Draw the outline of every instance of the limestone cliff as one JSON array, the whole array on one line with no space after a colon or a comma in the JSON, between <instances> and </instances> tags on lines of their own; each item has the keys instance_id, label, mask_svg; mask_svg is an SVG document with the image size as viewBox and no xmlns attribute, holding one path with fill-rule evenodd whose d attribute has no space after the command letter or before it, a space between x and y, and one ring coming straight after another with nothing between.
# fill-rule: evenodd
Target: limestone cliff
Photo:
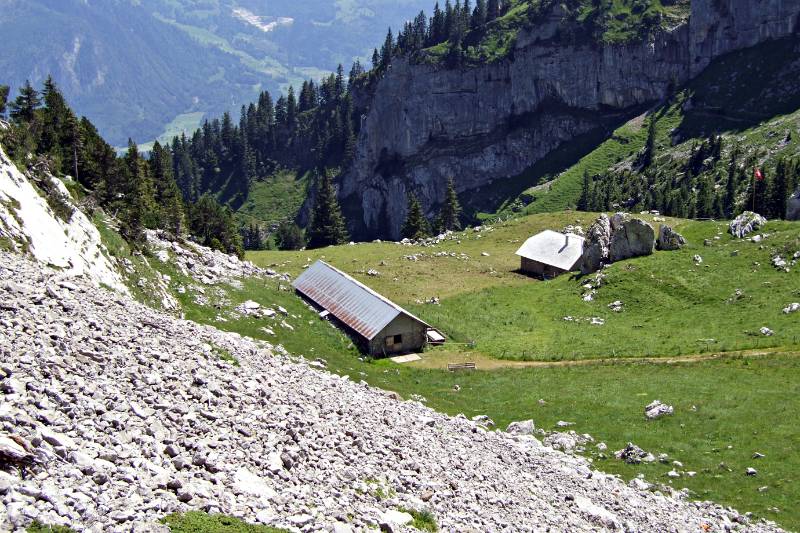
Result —
<instances>
[{"instance_id":1,"label":"limestone cliff","mask_svg":"<svg viewBox=\"0 0 800 533\"><path fill-rule=\"evenodd\" d=\"M560 8L556 7L546 22L531 30L521 30L510 58L472 68L450 69L398 60L362 103L366 109L354 162L339 182L339 192L355 237L397 237L406 212L406 192L410 189L416 193L431 217L444 198L447 178L453 176L460 196L469 199L526 170L553 150L580 135L631 116L645 105L662 99L671 88L694 77L719 55L793 33L797 29L800 0L693 0L689 21L662 31L645 41L620 44L564 44L559 37Z\"/></svg>"}]
</instances>

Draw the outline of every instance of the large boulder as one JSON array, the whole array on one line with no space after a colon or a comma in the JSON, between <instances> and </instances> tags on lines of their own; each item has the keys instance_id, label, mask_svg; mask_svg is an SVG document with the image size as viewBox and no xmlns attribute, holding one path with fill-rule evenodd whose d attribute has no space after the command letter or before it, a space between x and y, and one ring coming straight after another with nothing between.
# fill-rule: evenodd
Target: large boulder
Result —
<instances>
[{"instance_id":1,"label":"large boulder","mask_svg":"<svg viewBox=\"0 0 800 533\"><path fill-rule=\"evenodd\" d=\"M646 222L623 213L616 213L611 219L612 235L609 248L609 259L613 262L635 257L652 254L655 241L655 233L653 227Z\"/></svg>"},{"instance_id":2,"label":"large boulder","mask_svg":"<svg viewBox=\"0 0 800 533\"><path fill-rule=\"evenodd\" d=\"M800 188L789 198L787 205L786 220L800 220Z\"/></svg>"},{"instance_id":3,"label":"large boulder","mask_svg":"<svg viewBox=\"0 0 800 533\"><path fill-rule=\"evenodd\" d=\"M579 265L581 273L586 274L599 270L603 264L608 262L609 254L609 246L611 238L611 225L609 217L602 213L599 218L590 226L585 238L583 254L580 260Z\"/></svg>"},{"instance_id":4,"label":"large boulder","mask_svg":"<svg viewBox=\"0 0 800 533\"><path fill-rule=\"evenodd\" d=\"M686 239L672 228L666 225L661 225L659 229L659 233L656 244L658 250L668 251L680 249L684 245L686 244Z\"/></svg>"},{"instance_id":5,"label":"large boulder","mask_svg":"<svg viewBox=\"0 0 800 533\"><path fill-rule=\"evenodd\" d=\"M734 237L741 238L761 228L767 223L767 219L761 215L750 211L745 211L731 222L729 226L729 231Z\"/></svg>"},{"instance_id":6,"label":"large boulder","mask_svg":"<svg viewBox=\"0 0 800 533\"><path fill-rule=\"evenodd\" d=\"M651 225L641 219L633 218L623 213L617 213L610 218L603 213L588 230L584 245L584 250L579 265L581 272L587 274L599 270L603 265L634 257L652 254L655 240L655 233Z\"/></svg>"}]
</instances>

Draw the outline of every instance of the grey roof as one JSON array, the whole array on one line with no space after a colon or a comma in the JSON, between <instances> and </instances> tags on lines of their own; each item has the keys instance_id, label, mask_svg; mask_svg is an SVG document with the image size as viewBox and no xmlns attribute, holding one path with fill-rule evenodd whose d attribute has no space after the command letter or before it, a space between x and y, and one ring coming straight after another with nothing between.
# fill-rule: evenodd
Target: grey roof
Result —
<instances>
[{"instance_id":1,"label":"grey roof","mask_svg":"<svg viewBox=\"0 0 800 533\"><path fill-rule=\"evenodd\" d=\"M573 234L565 234L550 230L546 230L530 238L517 250L516 255L567 271L572 270L582 255L583 251L584 238Z\"/></svg>"},{"instance_id":2,"label":"grey roof","mask_svg":"<svg viewBox=\"0 0 800 533\"><path fill-rule=\"evenodd\" d=\"M398 316L402 314L429 327L428 324L343 272L319 259L299 276L293 283L294 288L367 339L371 340Z\"/></svg>"}]
</instances>

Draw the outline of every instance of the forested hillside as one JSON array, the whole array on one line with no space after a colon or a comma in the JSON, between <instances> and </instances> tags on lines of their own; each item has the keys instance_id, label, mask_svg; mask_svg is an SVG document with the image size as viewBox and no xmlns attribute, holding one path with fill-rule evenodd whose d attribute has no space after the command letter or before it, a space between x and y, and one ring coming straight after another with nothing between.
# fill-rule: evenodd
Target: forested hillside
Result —
<instances>
[{"instance_id":1,"label":"forested hillside","mask_svg":"<svg viewBox=\"0 0 800 533\"><path fill-rule=\"evenodd\" d=\"M162 143L184 130L191 131L201 124L203 117L216 117L256 98L261 90L284 91L288 85L335 70L336 63L351 63L355 57L368 57L374 43L380 41L387 26L400 24L428 5L428 0L361 0L342 2L311 0L305 2L244 0L107 0L92 2L77 0L0 0L0 32L3 36L4 52L0 57L0 72L15 91L27 80L38 86L51 74L79 113L91 117L101 132L114 146L124 146L129 137L143 144L161 136Z\"/></svg>"},{"instance_id":2,"label":"forested hillside","mask_svg":"<svg viewBox=\"0 0 800 533\"><path fill-rule=\"evenodd\" d=\"M117 157L115 150L101 137L96 128L86 117L79 118L71 109L53 79L48 77L41 92L29 84L22 87L18 95L9 101L9 86L0 86L0 120L8 111L10 123L1 122L0 143L20 169L26 169L33 177L50 173L60 177L72 176L77 189L74 193L91 216L96 208L102 208L119 223L120 234L134 247L144 247L144 228L160 229L177 239L188 232L204 245L242 256L243 250L241 239L229 208L222 206L209 195L184 201L174 178L172 151L156 142L148 160L144 158L134 142L130 141L125 157ZM44 191L49 204L57 216L67 219L71 216L69 204L52 191ZM46 180L38 180L41 188Z\"/></svg>"}]
</instances>

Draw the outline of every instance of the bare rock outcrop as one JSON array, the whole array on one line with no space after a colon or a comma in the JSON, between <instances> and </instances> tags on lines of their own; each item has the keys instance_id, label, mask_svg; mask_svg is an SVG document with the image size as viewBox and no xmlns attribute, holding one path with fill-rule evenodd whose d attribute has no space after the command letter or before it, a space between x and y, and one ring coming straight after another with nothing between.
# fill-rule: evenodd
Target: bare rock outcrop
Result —
<instances>
[{"instance_id":1,"label":"bare rock outcrop","mask_svg":"<svg viewBox=\"0 0 800 533\"><path fill-rule=\"evenodd\" d=\"M652 254L655 241L655 235L653 227L647 222L624 213L617 213L611 217L612 236L609 246L609 258L611 262Z\"/></svg>"},{"instance_id":2,"label":"bare rock outcrop","mask_svg":"<svg viewBox=\"0 0 800 533\"><path fill-rule=\"evenodd\" d=\"M662 224L659 229L659 234L656 243L657 250L670 251L679 249L686 244L686 239L679 233L675 231L672 227Z\"/></svg>"},{"instance_id":3,"label":"bare rock outcrop","mask_svg":"<svg viewBox=\"0 0 800 533\"><path fill-rule=\"evenodd\" d=\"M582 273L586 274L597 271L604 265L634 257L652 254L655 240L655 234L652 226L648 223L624 213L616 213L610 218L602 213L589 229L584 245L584 251L578 266Z\"/></svg>"},{"instance_id":4,"label":"bare rock outcrop","mask_svg":"<svg viewBox=\"0 0 800 533\"><path fill-rule=\"evenodd\" d=\"M745 211L734 219L729 226L729 231L735 238L742 238L751 233L758 230L767 223L767 219L760 214L749 211Z\"/></svg>"},{"instance_id":5,"label":"bare rock outcrop","mask_svg":"<svg viewBox=\"0 0 800 533\"><path fill-rule=\"evenodd\" d=\"M413 189L428 215L434 215L445 199L448 177L454 176L457 193L466 196L517 176L558 148L602 124L605 117L640 114L638 106L663 98L675 84L682 84L700 73L715 57L794 33L800 11L800 0L692 0L689 18L646 39L589 46L568 42L558 37L563 10L558 2L540 24L519 31L511 58L468 67L452 68L397 59L375 85L355 93L354 101L364 115L353 163L338 182L338 192L354 238L398 238L406 213L406 193Z\"/></svg>"},{"instance_id":6,"label":"bare rock outcrop","mask_svg":"<svg viewBox=\"0 0 800 533\"><path fill-rule=\"evenodd\" d=\"M599 270L605 264L609 262L609 248L612 230L609 217L605 214L601 214L599 218L591 225L586 235L583 254L580 260L579 266L580 270L584 275Z\"/></svg>"}]
</instances>

